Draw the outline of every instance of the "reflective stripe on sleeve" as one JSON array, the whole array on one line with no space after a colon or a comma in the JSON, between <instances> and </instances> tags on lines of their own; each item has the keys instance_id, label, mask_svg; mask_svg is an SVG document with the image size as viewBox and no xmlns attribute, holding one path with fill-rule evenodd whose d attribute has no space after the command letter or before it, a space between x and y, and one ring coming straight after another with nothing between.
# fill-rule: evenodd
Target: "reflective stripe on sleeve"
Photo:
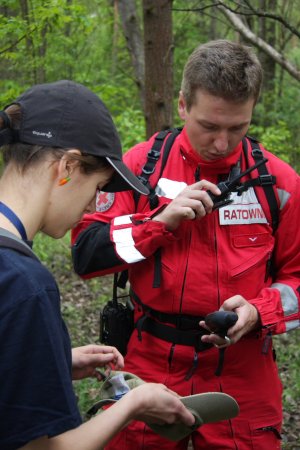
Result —
<instances>
[{"instance_id":1,"label":"reflective stripe on sleeve","mask_svg":"<svg viewBox=\"0 0 300 450\"><path fill-rule=\"evenodd\" d=\"M298 313L299 311L298 299L293 289L289 286L285 284L281 283L273 283L270 288L275 288L280 291L282 305L285 317ZM295 320L290 322L286 322L286 330L289 331L295 328L298 328L300 324L299 320Z\"/></svg>"},{"instance_id":2,"label":"reflective stripe on sleeve","mask_svg":"<svg viewBox=\"0 0 300 450\"><path fill-rule=\"evenodd\" d=\"M300 321L298 320L294 320L292 321L286 322L286 331L288 332L295 329L299 328L300 324Z\"/></svg>"},{"instance_id":3,"label":"reflective stripe on sleeve","mask_svg":"<svg viewBox=\"0 0 300 450\"><path fill-rule=\"evenodd\" d=\"M156 195L164 197L172 200L188 185L184 182L181 182L172 180L165 178L160 178L155 189Z\"/></svg>"},{"instance_id":4,"label":"reflective stripe on sleeve","mask_svg":"<svg viewBox=\"0 0 300 450\"><path fill-rule=\"evenodd\" d=\"M279 197L280 203L280 210L282 210L289 199L290 197L290 193L282 189L279 189L278 187L277 192Z\"/></svg>"},{"instance_id":5,"label":"reflective stripe on sleeve","mask_svg":"<svg viewBox=\"0 0 300 450\"><path fill-rule=\"evenodd\" d=\"M115 217L113 221L115 226L125 225L130 224L132 223L131 219L132 215L125 215L121 216Z\"/></svg>"},{"instance_id":6,"label":"reflective stripe on sleeve","mask_svg":"<svg viewBox=\"0 0 300 450\"><path fill-rule=\"evenodd\" d=\"M135 248L135 244L132 235L132 228L124 228L122 229L114 230L112 234L113 240L115 244L115 249L118 255L128 264L137 262L146 258Z\"/></svg>"}]
</instances>

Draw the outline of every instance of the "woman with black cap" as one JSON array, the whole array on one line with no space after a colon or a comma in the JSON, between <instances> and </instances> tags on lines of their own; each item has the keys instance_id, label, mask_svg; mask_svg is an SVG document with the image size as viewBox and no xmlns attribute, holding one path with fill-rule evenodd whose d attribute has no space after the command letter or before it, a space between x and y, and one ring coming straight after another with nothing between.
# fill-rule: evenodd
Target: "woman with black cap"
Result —
<instances>
[{"instance_id":1,"label":"woman with black cap","mask_svg":"<svg viewBox=\"0 0 300 450\"><path fill-rule=\"evenodd\" d=\"M68 333L61 316L59 292L53 277L32 252L32 239L40 231L58 239L79 222L83 213L94 211L97 190L105 190L109 192L132 189L147 195L147 190L123 163L120 141L112 120L105 106L97 96L83 86L70 81L60 81L55 83L34 86L0 112L0 145L3 149L5 169L0 182L0 375L0 450L14 450L22 447L27 450L98 450L133 418L153 422L182 422L191 427L195 418L183 405L175 394L162 385L145 384L132 390L109 409L87 422L82 423L72 386L72 380L92 376L100 376L96 368L111 364L116 369L123 369L123 357L114 347L92 345L71 350Z\"/></svg>"}]
</instances>

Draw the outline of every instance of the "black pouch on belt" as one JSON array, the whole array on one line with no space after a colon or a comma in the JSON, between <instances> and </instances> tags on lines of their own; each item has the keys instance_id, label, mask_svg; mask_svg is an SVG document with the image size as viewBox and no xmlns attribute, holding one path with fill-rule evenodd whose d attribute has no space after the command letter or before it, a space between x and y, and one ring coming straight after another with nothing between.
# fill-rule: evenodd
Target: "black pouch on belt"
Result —
<instances>
[{"instance_id":1,"label":"black pouch on belt","mask_svg":"<svg viewBox=\"0 0 300 450\"><path fill-rule=\"evenodd\" d=\"M114 274L114 279L113 296L112 300L108 301L101 311L100 314L100 342L106 345L115 346L124 357L127 351L127 345L134 328L134 308L129 296L127 295L118 296L117 293L118 274Z\"/></svg>"}]
</instances>

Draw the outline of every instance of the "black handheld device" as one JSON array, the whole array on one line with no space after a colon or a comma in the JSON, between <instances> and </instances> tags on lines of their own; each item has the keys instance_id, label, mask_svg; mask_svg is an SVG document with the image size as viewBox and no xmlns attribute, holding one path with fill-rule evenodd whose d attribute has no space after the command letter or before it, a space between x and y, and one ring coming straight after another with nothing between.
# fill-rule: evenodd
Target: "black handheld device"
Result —
<instances>
[{"instance_id":1,"label":"black handheld device","mask_svg":"<svg viewBox=\"0 0 300 450\"><path fill-rule=\"evenodd\" d=\"M122 295L118 295L117 289L118 287L118 273L114 273L113 290L113 296L112 300L108 301L100 312L100 342L106 345L115 346L125 357L127 350L127 345L134 328L134 307L128 294Z\"/></svg>"},{"instance_id":2,"label":"black handheld device","mask_svg":"<svg viewBox=\"0 0 300 450\"><path fill-rule=\"evenodd\" d=\"M134 328L134 320L133 309L134 309L129 297L128 296L126 303L123 303L119 300L110 300L100 312L100 343L107 345L114 346L119 350L121 354L125 356L127 351L127 344Z\"/></svg>"},{"instance_id":3,"label":"black handheld device","mask_svg":"<svg viewBox=\"0 0 300 450\"><path fill-rule=\"evenodd\" d=\"M266 163L269 160L266 158L262 158L258 162L230 180L219 182L217 185L221 192L221 195L216 195L208 190L207 192L213 201L214 205L213 210L226 206L228 204L232 203L232 201L229 197L230 193L234 191L241 192L245 189L242 184L239 186L241 178L248 174L257 168L261 165Z\"/></svg>"},{"instance_id":4,"label":"black handheld device","mask_svg":"<svg viewBox=\"0 0 300 450\"><path fill-rule=\"evenodd\" d=\"M234 325L238 321L238 316L235 312L229 311L216 311L209 314L205 317L205 324L209 327L210 331L218 335L223 338L227 335L228 329Z\"/></svg>"}]
</instances>

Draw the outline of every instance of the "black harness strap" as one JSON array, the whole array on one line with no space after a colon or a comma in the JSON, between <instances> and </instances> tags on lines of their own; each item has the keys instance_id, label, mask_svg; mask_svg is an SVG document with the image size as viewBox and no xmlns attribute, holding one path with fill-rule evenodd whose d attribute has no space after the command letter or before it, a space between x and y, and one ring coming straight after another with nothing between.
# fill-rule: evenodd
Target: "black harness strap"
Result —
<instances>
[{"instance_id":1,"label":"black harness strap","mask_svg":"<svg viewBox=\"0 0 300 450\"><path fill-rule=\"evenodd\" d=\"M181 133L182 129L183 128L176 128L172 129L168 138L165 145L163 153L162 160L161 168L158 179L159 180L162 174L170 153L173 143L178 135Z\"/></svg>"},{"instance_id":2,"label":"black harness strap","mask_svg":"<svg viewBox=\"0 0 300 450\"><path fill-rule=\"evenodd\" d=\"M216 377L221 375L224 363L225 352L226 348L220 348L219 351L219 359L217 368L215 372Z\"/></svg>"},{"instance_id":3,"label":"black harness strap","mask_svg":"<svg viewBox=\"0 0 300 450\"><path fill-rule=\"evenodd\" d=\"M259 177L244 183L244 186L261 186L263 189L269 206L271 217L272 224L273 234L275 233L278 227L279 221L279 208L278 203L273 186L276 184L276 177L272 175L268 172L266 164L262 164L257 168L259 175ZM260 148L258 141L252 138L248 137L250 142L252 151L251 153L253 158L256 163L264 157L263 151ZM247 160L248 158L247 142L245 138L244 138L242 142L244 153Z\"/></svg>"},{"instance_id":4,"label":"black harness strap","mask_svg":"<svg viewBox=\"0 0 300 450\"><path fill-rule=\"evenodd\" d=\"M148 196L149 201L151 210L156 208L158 204L158 199L155 193L155 188L157 183L161 176L166 163L174 141L183 129L179 128L173 128L175 129L170 129L159 132L156 136L152 147L149 151L147 155L147 160L143 168L141 173L138 177L145 186L147 186L150 192ZM162 159L161 169L155 183L151 185L149 181L150 177L154 173L156 165L159 159L161 154L161 149L167 136L167 139L164 148ZM140 197L140 193L134 192L134 198L136 207Z\"/></svg>"},{"instance_id":5,"label":"black harness strap","mask_svg":"<svg viewBox=\"0 0 300 450\"><path fill-rule=\"evenodd\" d=\"M158 199L155 190L157 183L161 176L166 163L174 141L181 131L181 128L173 128L175 129L170 129L159 132L156 136L152 147L147 154L147 160L142 169L141 173L138 177L149 190L148 198L151 210L155 209L158 205ZM158 288L161 284L161 249L158 249L154 255L154 271L153 288ZM161 155L161 150L166 139L164 147L160 172L156 179L155 183L150 184L149 180L151 176L155 171L156 165ZM134 199L136 208L140 197L140 194L134 191Z\"/></svg>"},{"instance_id":6,"label":"black harness strap","mask_svg":"<svg viewBox=\"0 0 300 450\"><path fill-rule=\"evenodd\" d=\"M124 289L126 288L126 284L128 280L128 272L129 271L125 270L121 272L119 277L118 279L118 274L117 272L117 276L116 280L114 277L114 283L116 283L116 286L122 289Z\"/></svg>"},{"instance_id":7,"label":"black harness strap","mask_svg":"<svg viewBox=\"0 0 300 450\"><path fill-rule=\"evenodd\" d=\"M146 185L148 182L149 177L154 173L156 164L160 156L161 149L164 141L167 135L169 134L170 130L163 130L165 131L160 131L156 136L152 147L149 151L147 155L147 160L143 168L142 167L142 172L139 176L140 180Z\"/></svg>"},{"instance_id":8,"label":"black harness strap","mask_svg":"<svg viewBox=\"0 0 300 450\"><path fill-rule=\"evenodd\" d=\"M161 248L159 248L155 251L154 256L154 273L153 284L153 288L159 288L161 284Z\"/></svg>"}]
</instances>

